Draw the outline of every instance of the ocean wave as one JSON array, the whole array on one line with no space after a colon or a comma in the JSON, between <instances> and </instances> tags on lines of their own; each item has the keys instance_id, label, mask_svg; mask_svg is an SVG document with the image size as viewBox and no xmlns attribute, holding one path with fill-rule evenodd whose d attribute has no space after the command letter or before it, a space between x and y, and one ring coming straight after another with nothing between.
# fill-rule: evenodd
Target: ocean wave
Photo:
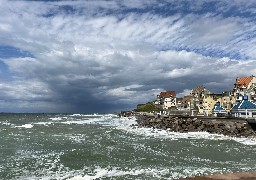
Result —
<instances>
[{"instance_id":1,"label":"ocean wave","mask_svg":"<svg viewBox=\"0 0 256 180\"><path fill-rule=\"evenodd\" d=\"M96 113L92 114L73 114L68 116L75 117L98 117L101 116L99 117L103 116L104 116L104 115Z\"/></svg>"},{"instance_id":2,"label":"ocean wave","mask_svg":"<svg viewBox=\"0 0 256 180\"><path fill-rule=\"evenodd\" d=\"M124 170L120 168L116 167L112 167L106 168L96 167L98 168L94 169L92 173L85 175L79 175L69 178L69 180L92 180L106 178L116 179L114 178L120 179L121 177L126 178L132 178L136 179L138 176L138 179L162 179L171 180L179 178L183 178L187 177L203 175L207 174L220 173L226 170L215 168L204 168L184 167L180 167L158 168L136 168L128 169L128 168Z\"/></svg>"},{"instance_id":3,"label":"ocean wave","mask_svg":"<svg viewBox=\"0 0 256 180\"><path fill-rule=\"evenodd\" d=\"M25 129L33 128L35 126L32 124L26 124L19 126L15 126L15 128L27 128Z\"/></svg>"},{"instance_id":4,"label":"ocean wave","mask_svg":"<svg viewBox=\"0 0 256 180\"><path fill-rule=\"evenodd\" d=\"M219 134L213 134L206 132L192 132L182 133L165 130L150 128L139 127L135 126L130 126L133 124L137 124L135 118L122 118L124 119L120 119L119 124L116 128L116 129L120 129L140 136L170 139L174 140L183 139L196 139L217 140L232 140L245 145L256 145L256 138L235 137L232 137Z\"/></svg>"},{"instance_id":5,"label":"ocean wave","mask_svg":"<svg viewBox=\"0 0 256 180\"><path fill-rule=\"evenodd\" d=\"M54 118L49 118L50 120L57 121L63 120L63 117L52 117Z\"/></svg>"}]
</instances>

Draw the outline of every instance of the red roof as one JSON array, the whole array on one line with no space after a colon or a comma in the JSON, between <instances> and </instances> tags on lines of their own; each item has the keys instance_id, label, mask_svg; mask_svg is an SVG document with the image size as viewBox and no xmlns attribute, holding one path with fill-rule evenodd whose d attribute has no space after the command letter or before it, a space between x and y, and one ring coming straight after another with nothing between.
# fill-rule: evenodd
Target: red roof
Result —
<instances>
[{"instance_id":1,"label":"red roof","mask_svg":"<svg viewBox=\"0 0 256 180\"><path fill-rule=\"evenodd\" d=\"M160 93L160 97L163 97L164 98L172 96L172 97L176 97L176 92L174 91L165 91L167 92L162 92Z\"/></svg>"},{"instance_id":2,"label":"red roof","mask_svg":"<svg viewBox=\"0 0 256 180\"><path fill-rule=\"evenodd\" d=\"M235 85L239 86L242 87L240 86L245 86L247 88L249 84L252 80L254 76L250 76L248 77L244 77L240 78L238 77L237 76Z\"/></svg>"}]
</instances>

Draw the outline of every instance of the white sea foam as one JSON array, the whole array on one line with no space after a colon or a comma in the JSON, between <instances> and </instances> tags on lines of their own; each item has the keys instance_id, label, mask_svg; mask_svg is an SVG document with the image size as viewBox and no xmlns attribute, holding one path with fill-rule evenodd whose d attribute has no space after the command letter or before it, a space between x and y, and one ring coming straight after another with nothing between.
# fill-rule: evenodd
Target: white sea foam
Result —
<instances>
[{"instance_id":1,"label":"white sea foam","mask_svg":"<svg viewBox=\"0 0 256 180\"><path fill-rule=\"evenodd\" d=\"M207 132L192 132L184 133L174 132L166 130L157 129L149 128L139 128L135 126L131 127L132 124L136 124L136 119L134 118L129 118L131 119L125 118L120 118L120 119L117 124L116 128L119 129L138 135L148 137L162 138L175 140L182 139L196 139L217 140L233 140L239 143L246 145L256 145L256 138L252 138L234 137L227 136L219 134L211 134Z\"/></svg>"},{"instance_id":2,"label":"white sea foam","mask_svg":"<svg viewBox=\"0 0 256 180\"><path fill-rule=\"evenodd\" d=\"M115 123L116 119L112 119L117 117L117 115L111 114L102 115L98 115L94 114L96 115L82 115L81 114L82 118L78 118L72 117L73 118L68 118L68 120L63 121L60 123L67 124L76 124L80 125L85 124L97 124L109 126L116 126Z\"/></svg>"},{"instance_id":3,"label":"white sea foam","mask_svg":"<svg viewBox=\"0 0 256 180\"><path fill-rule=\"evenodd\" d=\"M1 122L2 125L6 125L9 126L14 125L8 122Z\"/></svg>"},{"instance_id":4,"label":"white sea foam","mask_svg":"<svg viewBox=\"0 0 256 180\"><path fill-rule=\"evenodd\" d=\"M88 124L96 123L96 120L88 119L82 119L78 120L74 119L75 120L71 120L60 122L63 124L69 124L67 125L75 124L79 125Z\"/></svg>"},{"instance_id":5,"label":"white sea foam","mask_svg":"<svg viewBox=\"0 0 256 180\"><path fill-rule=\"evenodd\" d=\"M103 116L103 115L95 113L93 114L73 114L68 116L75 117L82 117L80 116L89 117L99 116Z\"/></svg>"},{"instance_id":6,"label":"white sea foam","mask_svg":"<svg viewBox=\"0 0 256 180\"><path fill-rule=\"evenodd\" d=\"M237 142L241 143L245 145L256 145L256 138L231 138Z\"/></svg>"},{"instance_id":7,"label":"white sea foam","mask_svg":"<svg viewBox=\"0 0 256 180\"><path fill-rule=\"evenodd\" d=\"M104 114L106 115L93 114L87 115L89 114L72 114L74 115L64 116L50 117L49 120L51 121L45 121L33 123L34 124L39 125L43 125L48 126L52 124L56 124L58 123L71 125L72 124L82 125L91 124L97 124L109 126L116 126L115 121L116 120L118 116L114 114Z\"/></svg>"},{"instance_id":8,"label":"white sea foam","mask_svg":"<svg viewBox=\"0 0 256 180\"><path fill-rule=\"evenodd\" d=\"M26 124L19 126L14 126L17 128L25 128L30 129L28 128L33 128L34 125L30 124Z\"/></svg>"},{"instance_id":9,"label":"white sea foam","mask_svg":"<svg viewBox=\"0 0 256 180\"><path fill-rule=\"evenodd\" d=\"M83 116L80 114L71 114L73 115L69 115L72 116Z\"/></svg>"},{"instance_id":10,"label":"white sea foam","mask_svg":"<svg viewBox=\"0 0 256 180\"><path fill-rule=\"evenodd\" d=\"M62 116L51 118L50 119L59 123L71 125L70 124L84 125L82 124L97 124L105 126L112 126L117 129L124 131L141 136L147 137L162 138L175 140L182 139L196 139L219 140L233 140L239 143L246 145L256 145L256 138L239 138L226 136L218 134L211 134L207 132L191 132L185 133L173 132L166 130L155 129L149 128L139 128L135 126L130 126L133 124L137 124L135 117L126 117L118 118L118 116L114 114L107 114L103 115L97 114L74 114L67 117L62 117ZM48 126L54 122L40 122L35 124L45 125ZM22 128L32 128L31 125L23 125Z\"/></svg>"},{"instance_id":11,"label":"white sea foam","mask_svg":"<svg viewBox=\"0 0 256 180\"><path fill-rule=\"evenodd\" d=\"M27 150L16 151L16 160L25 158L28 159L33 158L38 160L35 166L41 167L45 167L35 172L24 171L23 175L19 176L19 179L46 179L44 180L53 179L58 179L62 180L66 179L73 180L84 180L107 179L115 179L115 177L125 179L164 179L169 180L188 177L195 176L220 173L229 172L229 170L224 168L212 167L202 167L184 166L162 167L156 167L154 168L150 167L146 168L136 167L131 168L109 167L85 167L81 169L72 170L60 163L60 156L64 153L51 153L43 155L39 152ZM250 170L248 167L242 170ZM89 173L84 173L89 171Z\"/></svg>"},{"instance_id":12,"label":"white sea foam","mask_svg":"<svg viewBox=\"0 0 256 180\"><path fill-rule=\"evenodd\" d=\"M212 173L220 173L224 171L221 169L202 168L186 167L182 167L154 168L145 168L147 169L140 168L136 168L124 170L122 170L119 168L115 167L107 168L103 168L97 167L93 172L92 174L88 175L79 175L69 178L69 180L92 180L104 178L109 178L120 177L129 175L136 179L135 175L136 176L140 176L141 177L137 179L152 179L150 178L159 179L165 179L170 180L180 178L195 176L207 174Z\"/></svg>"},{"instance_id":13,"label":"white sea foam","mask_svg":"<svg viewBox=\"0 0 256 180\"><path fill-rule=\"evenodd\" d=\"M56 117L52 118L48 118L54 121L58 121L62 120L62 117Z\"/></svg>"},{"instance_id":14,"label":"white sea foam","mask_svg":"<svg viewBox=\"0 0 256 180\"><path fill-rule=\"evenodd\" d=\"M37 125L41 125L48 126L54 123L51 122L38 122L33 124Z\"/></svg>"}]
</instances>

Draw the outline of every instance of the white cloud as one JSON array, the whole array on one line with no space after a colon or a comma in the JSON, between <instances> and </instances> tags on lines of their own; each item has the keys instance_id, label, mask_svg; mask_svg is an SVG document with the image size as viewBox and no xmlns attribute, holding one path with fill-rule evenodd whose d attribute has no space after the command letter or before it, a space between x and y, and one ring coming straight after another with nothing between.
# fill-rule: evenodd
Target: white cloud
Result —
<instances>
[{"instance_id":1,"label":"white cloud","mask_svg":"<svg viewBox=\"0 0 256 180\"><path fill-rule=\"evenodd\" d=\"M16 83L1 83L0 85L0 89L2 93L2 95L1 99L12 100L16 100L14 99L21 100L35 100L39 99L44 100L50 99L52 97L52 93L50 89L46 86L48 85L41 82L35 81L28 81L30 82L22 81L18 81L18 80L14 82Z\"/></svg>"},{"instance_id":2,"label":"white cloud","mask_svg":"<svg viewBox=\"0 0 256 180\"><path fill-rule=\"evenodd\" d=\"M213 45L217 44L225 44L231 40L233 36L235 36L236 32L243 26L239 26L238 21L239 23L239 20L235 18L224 18L220 17L208 16L207 15L203 17L198 16L192 17L193 21L190 26L189 28L189 32L187 33L191 34L191 38L188 41L194 45L196 44L200 45L204 45L213 44Z\"/></svg>"},{"instance_id":3,"label":"white cloud","mask_svg":"<svg viewBox=\"0 0 256 180\"><path fill-rule=\"evenodd\" d=\"M121 98L122 97L132 96L136 94L136 91L130 89L142 87L141 85L130 85L128 86L115 88L113 89L109 89L107 92L108 95L119 97Z\"/></svg>"},{"instance_id":4,"label":"white cloud","mask_svg":"<svg viewBox=\"0 0 256 180\"><path fill-rule=\"evenodd\" d=\"M61 102L69 107L100 105L103 99L105 103L126 103L130 105L154 99L156 94L161 90L175 90L181 95L186 93L195 86L203 84L208 85L215 90L219 88L231 88L235 77L256 74L255 65L256 56L255 51L255 37L249 37L248 34L255 35L255 21L249 17L226 17L210 12L200 14L192 13L203 7L204 2L199 3L191 8L191 13L187 14L178 13L168 14L153 13L147 10L158 4L158 1L143 2L127 1L122 2L112 1L75 1L47 2L1 1L0 6L0 41L8 45L30 52L34 57L3 59L9 68L9 72L12 77L12 82L1 82L1 91L8 99L17 99L17 103L32 102L37 99L44 104L52 104L49 99ZM74 12L68 14L61 5L70 5ZM238 54L238 60L233 59L229 54ZM129 8L146 11L137 11L125 12ZM216 52L223 53L223 58L217 57ZM183 7L175 6L174 10L178 10ZM250 60L239 59L239 57L246 57Z\"/></svg>"},{"instance_id":5,"label":"white cloud","mask_svg":"<svg viewBox=\"0 0 256 180\"><path fill-rule=\"evenodd\" d=\"M178 97L183 97L189 95L190 95L190 94L192 91L192 89L184 89L183 91L175 95Z\"/></svg>"}]
</instances>

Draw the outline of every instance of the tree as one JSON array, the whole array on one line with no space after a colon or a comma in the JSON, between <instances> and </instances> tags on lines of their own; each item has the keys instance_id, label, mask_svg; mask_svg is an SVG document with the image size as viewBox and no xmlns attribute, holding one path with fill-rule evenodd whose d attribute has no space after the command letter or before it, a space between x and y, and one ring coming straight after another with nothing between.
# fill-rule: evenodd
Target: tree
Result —
<instances>
[{"instance_id":1,"label":"tree","mask_svg":"<svg viewBox=\"0 0 256 180\"><path fill-rule=\"evenodd\" d=\"M139 107L133 110L136 112L155 112L158 111L156 112L160 111L160 107L159 109L153 102L148 102L148 103L138 106Z\"/></svg>"}]
</instances>

